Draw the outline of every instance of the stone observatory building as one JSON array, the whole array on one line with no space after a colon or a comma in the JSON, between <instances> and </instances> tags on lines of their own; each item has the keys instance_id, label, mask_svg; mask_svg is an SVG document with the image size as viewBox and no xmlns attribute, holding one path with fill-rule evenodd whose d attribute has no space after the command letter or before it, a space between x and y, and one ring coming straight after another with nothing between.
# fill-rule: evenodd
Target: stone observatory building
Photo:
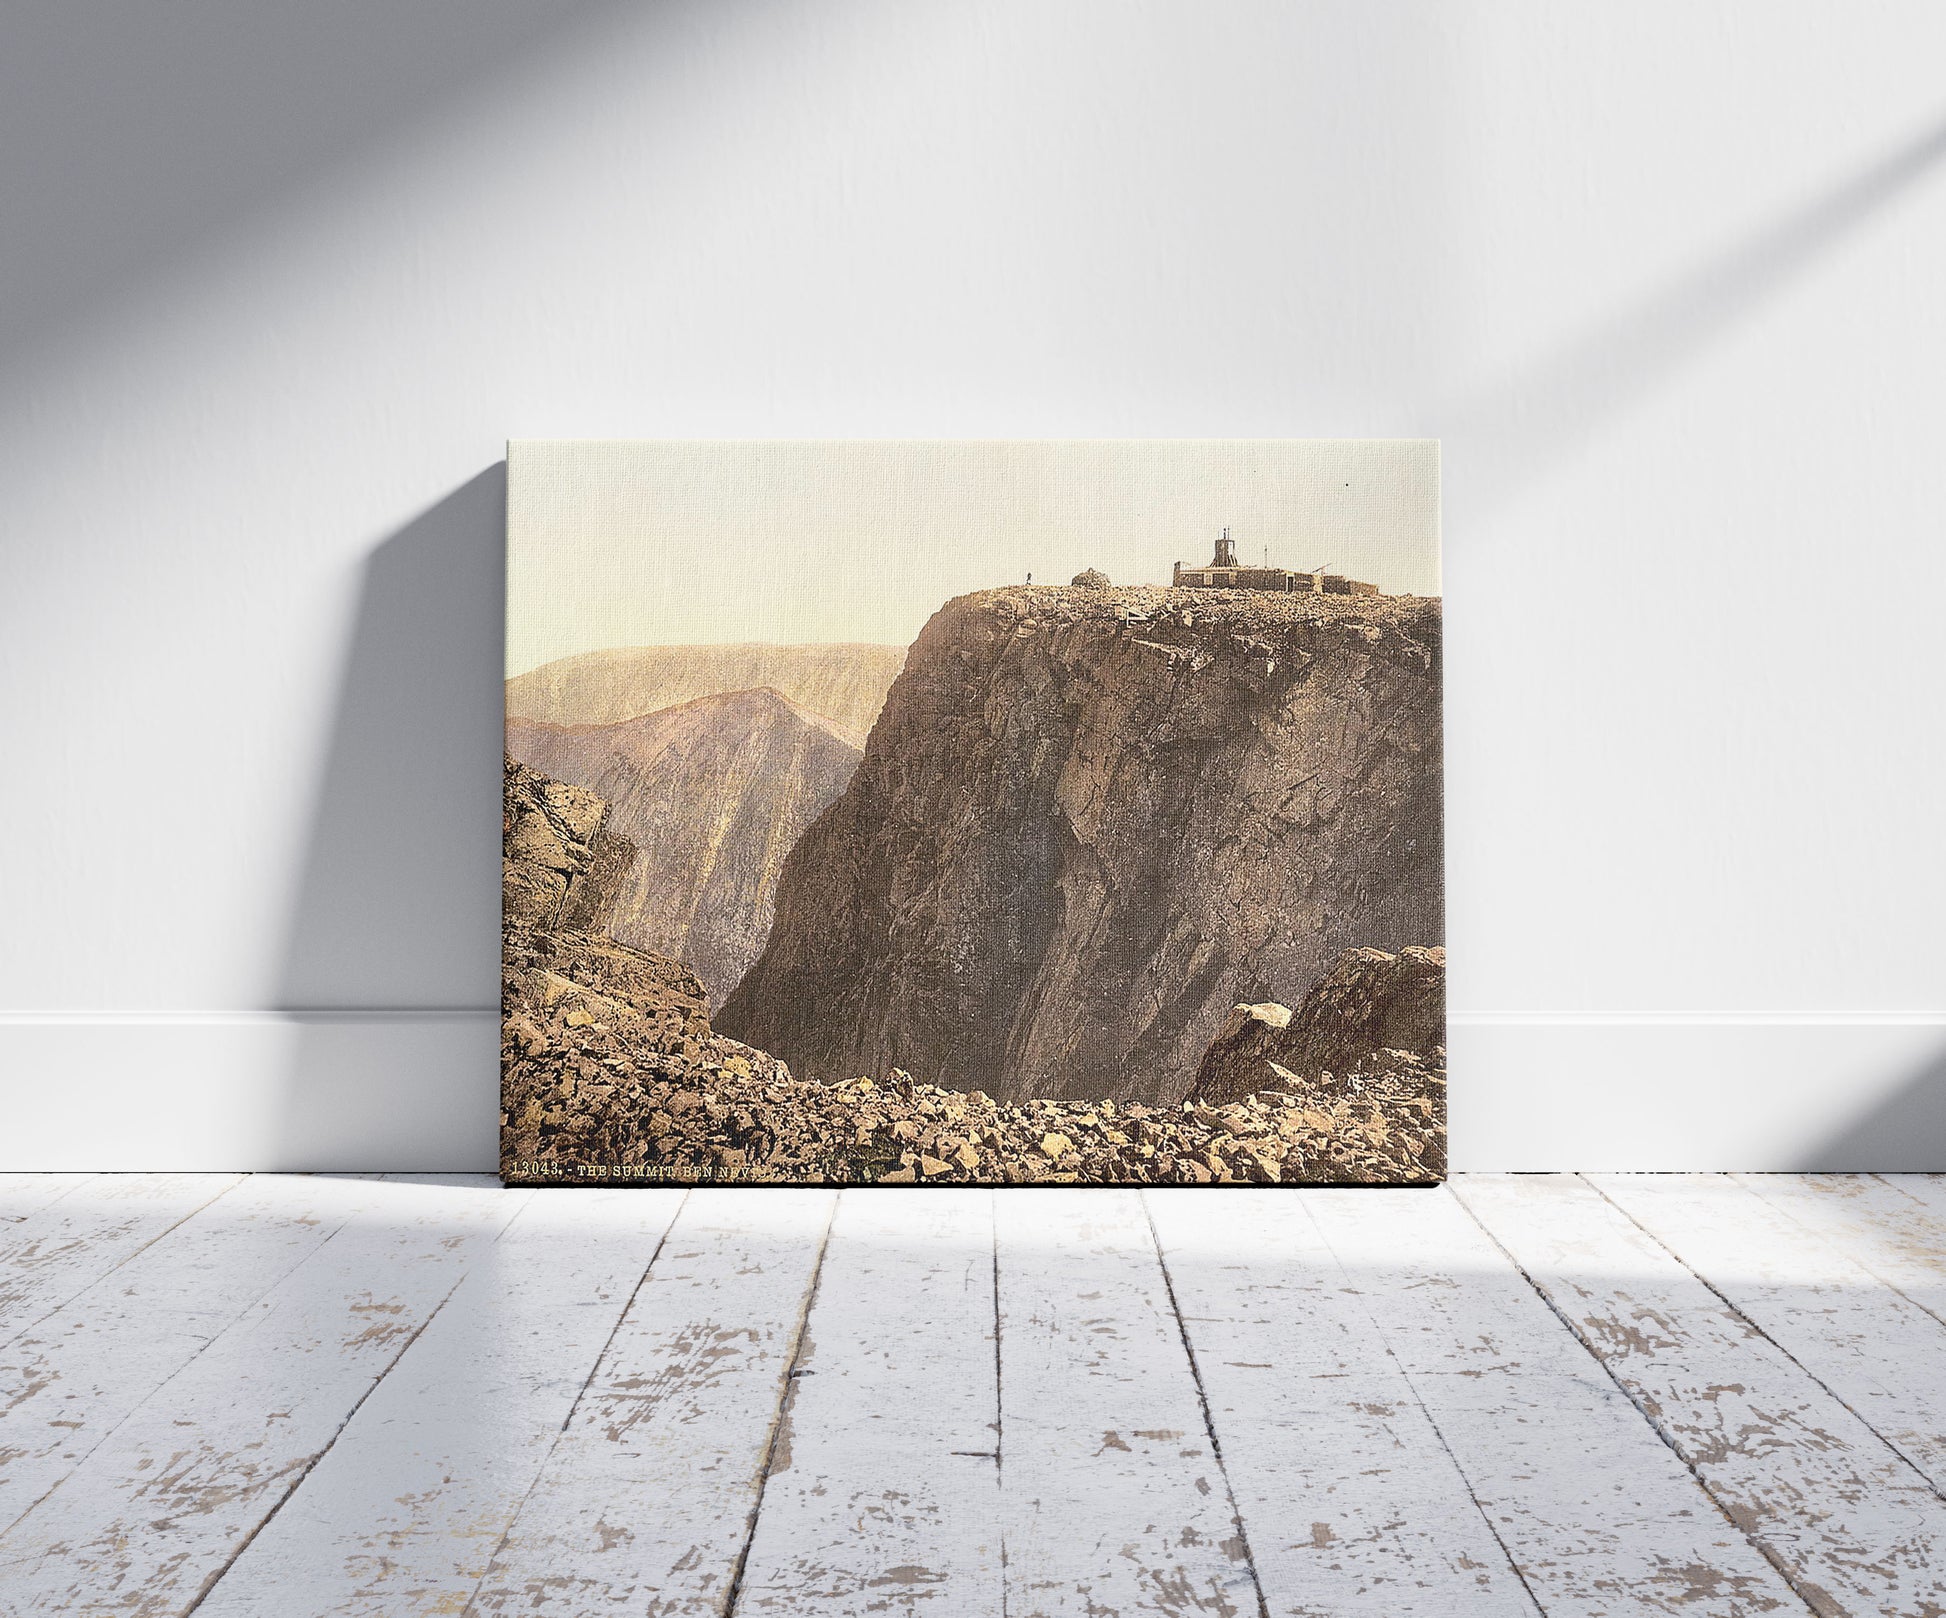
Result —
<instances>
[{"instance_id":1,"label":"stone observatory building","mask_svg":"<svg viewBox=\"0 0 1946 1618\"><path fill-rule=\"evenodd\" d=\"M1357 595L1379 595L1375 584L1325 572L1301 572L1267 566L1252 567L1239 564L1229 528L1223 529L1210 564L1200 568L1185 568L1179 560L1174 566L1173 585L1178 588L1267 590L1288 593L1323 593Z\"/></svg>"}]
</instances>

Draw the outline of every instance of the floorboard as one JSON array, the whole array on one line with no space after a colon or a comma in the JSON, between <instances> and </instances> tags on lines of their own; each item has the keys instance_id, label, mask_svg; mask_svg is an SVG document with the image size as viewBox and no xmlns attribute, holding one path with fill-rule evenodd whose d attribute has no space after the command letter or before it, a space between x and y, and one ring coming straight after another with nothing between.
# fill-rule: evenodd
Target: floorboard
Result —
<instances>
[{"instance_id":1,"label":"floorboard","mask_svg":"<svg viewBox=\"0 0 1946 1618\"><path fill-rule=\"evenodd\" d=\"M874 1189L844 1192L831 1233L739 1594L738 1612L815 1615L926 1611L976 1618L1002 1613L999 1390L995 1329L995 1241L993 1195L990 1191Z\"/></svg>"},{"instance_id":2,"label":"floorboard","mask_svg":"<svg viewBox=\"0 0 1946 1618\"><path fill-rule=\"evenodd\" d=\"M98 1176L74 1172L52 1173L0 1172L0 1227L20 1223L40 1208L72 1192Z\"/></svg>"},{"instance_id":3,"label":"floorboard","mask_svg":"<svg viewBox=\"0 0 1946 1618\"><path fill-rule=\"evenodd\" d=\"M683 1201L680 1190L569 1190L533 1198L475 1263L304 1482L198 1609L199 1618L369 1618L462 1611L479 1583Z\"/></svg>"},{"instance_id":4,"label":"floorboard","mask_svg":"<svg viewBox=\"0 0 1946 1618\"><path fill-rule=\"evenodd\" d=\"M1261 1604L1235 1504L1214 1447L1192 1367L1140 1195L1132 1191L1100 1190L1084 1195L1028 1188L1003 1194L996 1200L1002 1429L1002 1485L1008 1618L1040 1618L1044 1615L1256 1613Z\"/></svg>"},{"instance_id":5,"label":"floorboard","mask_svg":"<svg viewBox=\"0 0 1946 1618\"><path fill-rule=\"evenodd\" d=\"M735 1614L1298 1618L1946 1617L1946 1177L1749 1175L1467 1177L1435 1190L505 1190L479 1176L0 1175L0 1612L189 1618Z\"/></svg>"},{"instance_id":6,"label":"floorboard","mask_svg":"<svg viewBox=\"0 0 1946 1618\"><path fill-rule=\"evenodd\" d=\"M20 1334L0 1354L0 1530L5 1530L83 1461L102 1440L354 1215L372 1213L385 1190L376 1183L301 1177L255 1176L192 1213L163 1240L156 1240Z\"/></svg>"},{"instance_id":7,"label":"floorboard","mask_svg":"<svg viewBox=\"0 0 1946 1618\"><path fill-rule=\"evenodd\" d=\"M1813 1609L1907 1618L1937 1604L1946 1587L1946 1505L1908 1461L1747 1317L1737 1312L1596 1188L1575 1177L1470 1177L1459 1195L1534 1281L1734 1520L1769 1556Z\"/></svg>"},{"instance_id":8,"label":"floorboard","mask_svg":"<svg viewBox=\"0 0 1946 1618\"><path fill-rule=\"evenodd\" d=\"M1818 1234L1917 1305L1946 1323L1946 1176L1784 1175L1740 1175L1733 1178L1795 1223Z\"/></svg>"},{"instance_id":9,"label":"floorboard","mask_svg":"<svg viewBox=\"0 0 1946 1618\"><path fill-rule=\"evenodd\" d=\"M1274 1188L1212 1193L1197 1188L1145 1193L1270 1614L1291 1618L1469 1618L1473 1615L1530 1615L1538 1611L1447 1449L1299 1198Z\"/></svg>"},{"instance_id":10,"label":"floorboard","mask_svg":"<svg viewBox=\"0 0 1946 1618\"><path fill-rule=\"evenodd\" d=\"M597 1613L712 1614L724 1611L737 1584L767 1473L775 1459L779 1417L813 1296L836 1199L830 1192L787 1190L757 1192L711 1189L691 1193L495 1557L469 1612L586 1618Z\"/></svg>"},{"instance_id":11,"label":"floorboard","mask_svg":"<svg viewBox=\"0 0 1946 1618\"><path fill-rule=\"evenodd\" d=\"M377 1210L348 1223L119 1426L0 1538L0 1580L16 1613L176 1614L191 1609L292 1491L457 1283L473 1253L492 1239L526 1199L485 1186L386 1184ZM371 1188L361 1184L346 1194L362 1201Z\"/></svg>"},{"instance_id":12,"label":"floorboard","mask_svg":"<svg viewBox=\"0 0 1946 1618\"><path fill-rule=\"evenodd\" d=\"M97 1176L29 1210L22 1218L0 1228L0 1345L5 1345L66 1302L85 1291L199 1210L243 1181L240 1175L163 1175L121 1174Z\"/></svg>"},{"instance_id":13,"label":"floorboard","mask_svg":"<svg viewBox=\"0 0 1946 1618\"><path fill-rule=\"evenodd\" d=\"M1778 1218L1775 1209L1728 1176L1589 1176L1589 1182L1916 1468L1937 1493L1946 1493L1946 1408L1941 1399L1941 1368L1946 1366L1946 1325L1878 1278L1841 1248L1793 1221Z\"/></svg>"},{"instance_id":14,"label":"floorboard","mask_svg":"<svg viewBox=\"0 0 1946 1618\"><path fill-rule=\"evenodd\" d=\"M1448 1191L1344 1190L1304 1198L1395 1360L1543 1611L1551 1618L1610 1618L1621 1613L1738 1614L1802 1611L1802 1599L1711 1498L1623 1392L1502 1251Z\"/></svg>"}]
</instances>

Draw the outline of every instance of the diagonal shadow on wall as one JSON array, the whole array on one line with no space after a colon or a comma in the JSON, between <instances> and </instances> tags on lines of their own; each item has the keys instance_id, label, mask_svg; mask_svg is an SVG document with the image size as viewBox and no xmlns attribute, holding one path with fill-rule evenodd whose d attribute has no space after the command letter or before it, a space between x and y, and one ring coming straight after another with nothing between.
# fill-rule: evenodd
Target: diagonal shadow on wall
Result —
<instances>
[{"instance_id":1,"label":"diagonal shadow on wall","mask_svg":"<svg viewBox=\"0 0 1946 1618\"><path fill-rule=\"evenodd\" d=\"M1475 523L1493 514L1596 437L1609 423L1661 388L1938 170L1946 156L1946 118L1936 118L1895 148L1831 184L1739 241L1607 314L1589 328L1500 382L1453 400L1431 415L1453 449L1446 461L1450 512Z\"/></svg>"},{"instance_id":2,"label":"diagonal shadow on wall","mask_svg":"<svg viewBox=\"0 0 1946 1618\"><path fill-rule=\"evenodd\" d=\"M1946 1044L1916 1066L1883 1101L1800 1154L1791 1167L1799 1172L1939 1172L1946 1167Z\"/></svg>"},{"instance_id":3,"label":"diagonal shadow on wall","mask_svg":"<svg viewBox=\"0 0 1946 1618\"><path fill-rule=\"evenodd\" d=\"M0 306L0 365L89 322L103 305L211 257L238 231L338 175L382 166L401 142L457 104L563 51L583 48L595 26L630 13L618 0L431 0L404 6L385 0L333 0L329 5L267 6L256 0L177 0L170 5L105 7L99 0L20 0L7 9L7 49L0 53L0 205L7 219L4 304ZM680 0L653 0L648 11L675 12Z\"/></svg>"}]
</instances>

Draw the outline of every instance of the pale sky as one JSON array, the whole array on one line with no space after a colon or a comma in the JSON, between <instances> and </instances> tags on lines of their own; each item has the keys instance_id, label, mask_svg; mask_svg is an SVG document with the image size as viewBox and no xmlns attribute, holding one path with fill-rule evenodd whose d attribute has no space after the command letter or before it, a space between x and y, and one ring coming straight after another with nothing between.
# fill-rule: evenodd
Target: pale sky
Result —
<instances>
[{"instance_id":1,"label":"pale sky","mask_svg":"<svg viewBox=\"0 0 1946 1618\"><path fill-rule=\"evenodd\" d=\"M1430 440L764 441L584 441L517 441L509 446L508 677L575 652L634 645L860 641L906 645L945 600L973 590L1025 582L1064 584L1084 567L1098 567L1117 584L1168 584L1173 562L1208 563L1221 527L1230 526L1241 561L1305 569L1325 565L1394 593L1439 594L1438 442Z\"/></svg>"}]
</instances>

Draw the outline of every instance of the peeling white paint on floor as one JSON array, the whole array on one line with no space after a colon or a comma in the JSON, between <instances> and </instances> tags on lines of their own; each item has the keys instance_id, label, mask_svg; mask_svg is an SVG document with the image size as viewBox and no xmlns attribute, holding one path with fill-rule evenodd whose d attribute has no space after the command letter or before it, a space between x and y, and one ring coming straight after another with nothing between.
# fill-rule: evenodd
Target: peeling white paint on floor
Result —
<instances>
[{"instance_id":1,"label":"peeling white paint on floor","mask_svg":"<svg viewBox=\"0 0 1946 1618\"><path fill-rule=\"evenodd\" d=\"M1438 1191L507 1191L480 1177L140 1176L0 1176L0 1607L10 1614L262 1615L600 1613L1224 1614L1244 1618L1783 1613L1937 1615L1946 1581L1946 1182L1917 1176L1467 1176Z\"/></svg>"}]
</instances>

